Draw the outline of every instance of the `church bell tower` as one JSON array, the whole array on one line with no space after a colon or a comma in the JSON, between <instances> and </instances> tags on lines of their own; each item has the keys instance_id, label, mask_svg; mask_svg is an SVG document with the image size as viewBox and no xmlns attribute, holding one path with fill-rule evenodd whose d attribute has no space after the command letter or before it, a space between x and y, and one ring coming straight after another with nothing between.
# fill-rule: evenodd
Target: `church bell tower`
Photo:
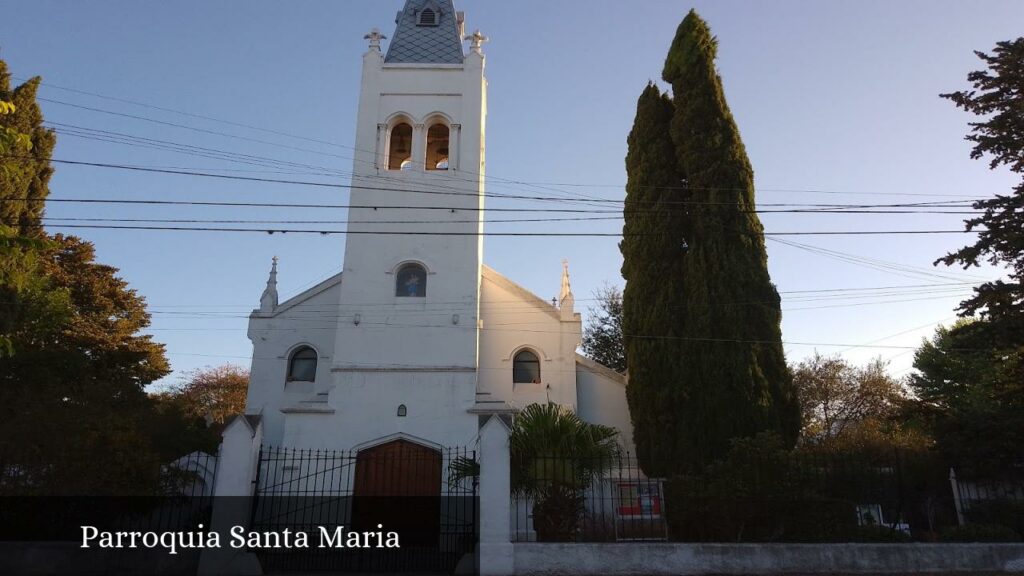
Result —
<instances>
[{"instance_id":1,"label":"church bell tower","mask_svg":"<svg viewBox=\"0 0 1024 576\"><path fill-rule=\"evenodd\" d=\"M473 404L478 366L480 285L484 197L486 93L482 44L487 39L478 32L466 37L463 13L455 11L452 0L407 0L396 18L396 28L390 40L376 28L365 36L370 45L363 59L349 214L332 369L336 392L360 406L381 406L390 426L395 406L407 406L409 433L441 443L466 441L476 423L464 410ZM461 432L451 419L466 419L466 430ZM422 418L413 423L414 412Z\"/></svg>"}]
</instances>

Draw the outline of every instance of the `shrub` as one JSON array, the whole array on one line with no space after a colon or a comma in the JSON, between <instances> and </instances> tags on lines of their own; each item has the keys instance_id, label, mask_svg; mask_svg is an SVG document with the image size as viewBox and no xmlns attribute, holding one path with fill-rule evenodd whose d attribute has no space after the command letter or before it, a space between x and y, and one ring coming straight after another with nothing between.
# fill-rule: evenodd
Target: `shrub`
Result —
<instances>
[{"instance_id":1,"label":"shrub","mask_svg":"<svg viewBox=\"0 0 1024 576\"><path fill-rule=\"evenodd\" d=\"M1024 501L1009 499L997 499L993 500L973 502L965 514L968 522L973 524L992 525L998 525L1011 529L1019 535L1024 535Z\"/></svg>"},{"instance_id":2,"label":"shrub","mask_svg":"<svg viewBox=\"0 0 1024 576\"><path fill-rule=\"evenodd\" d=\"M857 522L857 505L878 504L886 521L900 519L924 538L935 539L934 531L954 518L945 505L949 489L946 468L927 455L896 452L889 454L859 452L785 450L776 436L760 435L754 438L736 440L728 457L705 468L701 473L672 477L665 485L666 514L671 539L686 541L757 542L799 542L908 541L911 537L887 528L860 529Z\"/></svg>"},{"instance_id":3,"label":"shrub","mask_svg":"<svg viewBox=\"0 0 1024 576\"><path fill-rule=\"evenodd\" d=\"M666 502L670 536L674 539L686 541L763 542L790 541L813 542L850 540L856 529L855 505L853 500L833 497L822 492L816 482L807 481L819 472L815 466L783 449L779 438L769 435L760 435L754 438L736 441L728 457L706 469L703 474L676 477L666 484Z\"/></svg>"},{"instance_id":4,"label":"shrub","mask_svg":"<svg viewBox=\"0 0 1024 576\"><path fill-rule=\"evenodd\" d=\"M942 541L949 542L1019 542L1021 539L1020 535L1013 530L1005 526L993 524L966 524L964 526L953 528L943 532L941 536Z\"/></svg>"},{"instance_id":5,"label":"shrub","mask_svg":"<svg viewBox=\"0 0 1024 576\"><path fill-rule=\"evenodd\" d=\"M903 532L890 527L877 525L870 526L858 526L854 534L854 541L858 542L875 543L901 543L913 541L911 536Z\"/></svg>"}]
</instances>

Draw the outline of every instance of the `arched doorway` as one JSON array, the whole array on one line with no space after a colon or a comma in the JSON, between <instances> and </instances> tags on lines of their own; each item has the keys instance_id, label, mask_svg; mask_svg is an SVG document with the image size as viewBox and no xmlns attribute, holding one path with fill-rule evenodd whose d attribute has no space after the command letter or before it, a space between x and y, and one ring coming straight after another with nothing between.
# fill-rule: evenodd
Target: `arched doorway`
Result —
<instances>
[{"instance_id":1,"label":"arched doorway","mask_svg":"<svg viewBox=\"0 0 1024 576\"><path fill-rule=\"evenodd\" d=\"M398 531L402 546L437 547L440 530L440 508L442 473L442 459L440 451L403 439L398 439L358 451L353 489L354 501L352 524L354 530L377 530L377 524L383 525L383 531Z\"/></svg>"}]
</instances>

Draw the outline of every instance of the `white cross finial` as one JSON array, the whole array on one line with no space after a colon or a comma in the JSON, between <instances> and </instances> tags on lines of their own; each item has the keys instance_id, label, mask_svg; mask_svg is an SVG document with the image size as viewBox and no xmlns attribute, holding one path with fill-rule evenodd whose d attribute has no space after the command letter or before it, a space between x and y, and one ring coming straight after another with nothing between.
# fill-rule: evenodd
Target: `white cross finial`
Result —
<instances>
[{"instance_id":1,"label":"white cross finial","mask_svg":"<svg viewBox=\"0 0 1024 576\"><path fill-rule=\"evenodd\" d=\"M478 54L482 54L482 44L490 40L477 29L473 34L467 36L463 39L471 41L470 47L472 52Z\"/></svg>"},{"instance_id":2,"label":"white cross finial","mask_svg":"<svg viewBox=\"0 0 1024 576\"><path fill-rule=\"evenodd\" d=\"M386 36L381 33L379 29L374 28L368 33L363 38L369 40L369 47L371 50L380 51L380 41L386 39Z\"/></svg>"}]
</instances>

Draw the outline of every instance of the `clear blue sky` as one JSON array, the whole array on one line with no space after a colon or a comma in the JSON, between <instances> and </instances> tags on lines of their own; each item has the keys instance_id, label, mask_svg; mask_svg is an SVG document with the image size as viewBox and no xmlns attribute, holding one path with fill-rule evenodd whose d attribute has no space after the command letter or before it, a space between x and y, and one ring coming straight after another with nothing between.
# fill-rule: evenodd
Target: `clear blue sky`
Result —
<instances>
[{"instance_id":1,"label":"clear blue sky","mask_svg":"<svg viewBox=\"0 0 1024 576\"><path fill-rule=\"evenodd\" d=\"M1024 4L1018 1L805 1L694 2L720 41L718 67L755 170L759 204L928 202L990 196L1008 191L1015 179L969 158L970 145L963 138L970 118L936 95L966 87L966 74L981 65L972 52L1020 35ZM377 26L389 36L402 0L173 2L39 0L8 5L0 22L0 53L17 77L41 75L46 83L165 107L329 142L335 146L279 136L50 88L40 91L44 98L268 141L278 146L193 131L51 103L42 103L48 121L200 146L349 172L364 33ZM666 1L578 2L463 0L468 31L478 28L492 40L485 46L489 83L488 154L489 191L623 198L625 144L639 94L648 79L656 80L676 27L692 4ZM166 345L176 378L182 371L229 361L248 366L247 313L258 304L272 255L279 255L281 296L290 296L340 270L344 238L330 236L83 230L75 232L96 244L99 261L113 265L151 305L155 338ZM841 353L858 363L880 354L896 375L905 374L913 355L902 348L851 348L824 344L915 346L940 321L950 321L965 290L954 286L868 291L859 299L796 291L948 283L994 277L997 271L932 268L931 261L969 240L966 235L796 237L789 240L896 265L866 266L769 241L771 276L782 293L788 357L794 362L814 352ZM54 197L346 203L346 191L59 166L50 188ZM603 283L622 284L616 239L488 237L484 261L545 298L558 292L561 258L569 258L578 307ZM345 210L202 209L178 207L89 206L51 203L48 217L345 220ZM767 232L847 230L961 229L962 215L904 215L763 214ZM54 157L75 160L206 169L275 170L64 135ZM620 221L490 225L487 230L621 231ZM344 183L343 176L282 175ZM493 199L489 207L518 205Z\"/></svg>"}]
</instances>

